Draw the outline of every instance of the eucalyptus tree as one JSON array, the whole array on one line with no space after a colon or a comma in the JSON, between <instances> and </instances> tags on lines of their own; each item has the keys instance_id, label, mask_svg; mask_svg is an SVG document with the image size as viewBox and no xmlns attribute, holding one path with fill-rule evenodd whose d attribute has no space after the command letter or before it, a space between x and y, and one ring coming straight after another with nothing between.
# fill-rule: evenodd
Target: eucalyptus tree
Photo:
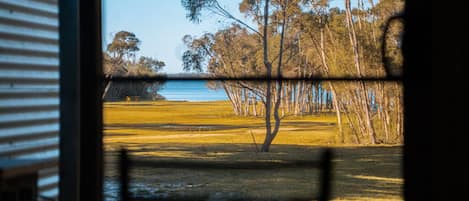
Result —
<instances>
[{"instance_id":1,"label":"eucalyptus tree","mask_svg":"<svg viewBox=\"0 0 469 201\"><path fill-rule=\"evenodd\" d=\"M284 52L285 37L287 30L295 9L299 9L298 6L299 0L243 0L240 4L240 11L250 18L258 27L254 27L244 21L235 17L232 13L228 12L217 0L182 0L181 3L188 13L186 17L191 21L196 23L201 21L202 12L209 12L234 21L247 29L257 36L261 43L263 51L262 57L262 61L265 71L266 86L264 91L265 101L264 105L265 113L265 125L266 129L264 142L261 149L262 152L268 152L271 144L279 132L281 121L279 110L281 102L281 93L283 86L283 81L272 82L274 71L277 75L274 79L281 80L282 76L282 72ZM272 42L270 39L272 37L278 38L278 49L275 53L271 52L270 46ZM190 56L186 55L182 57L196 59L201 54L194 54ZM274 119L274 125L272 126L272 111ZM196 66L200 63L194 62Z\"/></svg>"},{"instance_id":2,"label":"eucalyptus tree","mask_svg":"<svg viewBox=\"0 0 469 201\"><path fill-rule=\"evenodd\" d=\"M299 24L308 37L311 42L311 47L313 47L315 51L314 51L312 56L316 56L319 60L321 65L321 69L318 74L328 77L332 77L336 76L334 71L331 72L330 66L328 62L326 50L326 42L325 29L328 28L328 18L330 18L331 12L326 12L329 6L327 0L305 0L304 3L305 8L311 11L308 13L304 13L303 16L299 22ZM338 94L336 88L332 82L326 82L332 94L332 99L336 114L337 118L338 131L340 143L345 141L344 132L342 126L342 116L341 107L340 103L338 99Z\"/></svg>"},{"instance_id":3,"label":"eucalyptus tree","mask_svg":"<svg viewBox=\"0 0 469 201\"><path fill-rule=\"evenodd\" d=\"M220 30L213 34L207 33L199 37L195 37L187 35L182 38L187 48L183 55L183 64L184 70L200 72L205 70L213 76L234 77L240 77L252 71L251 67L256 66L251 64L253 60L252 54L256 54L256 51L252 49L255 45L255 41L251 41L251 35L237 24L233 24L231 27ZM244 106L247 101L245 101L246 96L242 97L246 92L246 88L240 87L247 84L241 81L220 81L233 107L233 110L236 115L249 115Z\"/></svg>"},{"instance_id":4,"label":"eucalyptus tree","mask_svg":"<svg viewBox=\"0 0 469 201\"><path fill-rule=\"evenodd\" d=\"M402 59L398 54L401 41L399 26L393 26L387 36L381 34L387 18L397 13L402 7L402 0L390 0L370 1L365 5L364 0L358 0L355 7L347 0L344 9L330 7L327 0L273 0L269 1L255 0L242 0L239 7L242 13L253 21L249 24L235 17L227 11L216 0L183 0L182 2L188 13L187 18L198 23L203 12L210 12L233 20L234 24L213 34L205 34L199 38L185 37L188 49L183 56L185 70L201 70L206 66L208 72L216 76L239 77L249 75L263 75L268 80L287 77L308 77L312 76L333 77L379 77L385 75L380 52L382 36L386 38L391 48L389 55L392 66L398 66ZM332 105L337 117L339 142L352 140L356 143L383 143L402 142L402 113L401 86L397 83L371 82L273 82L255 83L239 81L221 83L232 103L235 114L242 115L261 114L265 117L266 135L262 151L268 151L270 145L278 133L282 115L304 115L308 111L322 112L325 98L327 107ZM263 111L249 111L249 99L261 100Z\"/></svg>"},{"instance_id":5,"label":"eucalyptus tree","mask_svg":"<svg viewBox=\"0 0 469 201\"><path fill-rule=\"evenodd\" d=\"M103 70L107 81L104 88L103 99L108 96L113 97L118 97L117 99L121 100L123 95L136 96L155 96L157 91L160 89L162 83L139 82L130 82L115 84L115 87L110 80L113 76L149 76L161 71L165 64L164 62L150 57L143 56L137 59L136 54L140 49L139 47L141 42L134 33L126 31L120 31L114 35L114 37L111 43L107 45L107 51L103 53L104 57L104 68Z\"/></svg>"},{"instance_id":6,"label":"eucalyptus tree","mask_svg":"<svg viewBox=\"0 0 469 201\"><path fill-rule=\"evenodd\" d=\"M139 59L138 64L140 67L148 70L151 72L158 72L162 70L166 65L164 61L162 61L155 59L151 57L143 56L142 55Z\"/></svg>"},{"instance_id":7,"label":"eucalyptus tree","mask_svg":"<svg viewBox=\"0 0 469 201\"><path fill-rule=\"evenodd\" d=\"M105 70L105 77L109 80L112 76L116 75L121 75L127 72L126 64L133 58L135 61L135 55L137 51L139 51L140 40L136 36L134 33L126 31L120 31L115 34L113 39L111 43L107 45L107 56L104 61L108 63L108 69ZM104 98L108 92L111 85L112 81L105 82L104 92L102 97Z\"/></svg>"}]
</instances>

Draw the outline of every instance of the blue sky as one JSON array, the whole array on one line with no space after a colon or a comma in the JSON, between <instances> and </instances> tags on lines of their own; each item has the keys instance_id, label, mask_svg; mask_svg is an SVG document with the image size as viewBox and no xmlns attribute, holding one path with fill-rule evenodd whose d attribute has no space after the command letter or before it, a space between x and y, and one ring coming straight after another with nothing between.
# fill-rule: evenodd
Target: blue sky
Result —
<instances>
[{"instance_id":1,"label":"blue sky","mask_svg":"<svg viewBox=\"0 0 469 201\"><path fill-rule=\"evenodd\" d=\"M180 0L103 0L103 39L104 46L112 40L112 35L122 30L133 32L142 41L139 54L145 56L150 56L166 62L165 72L170 73L177 73L182 72L182 67L181 56L184 50L184 46L182 42L183 36L187 34L192 35L201 35L206 32L215 32L222 27L229 25L231 21L215 16L210 16L208 13L203 16L203 21L198 24L193 24L186 19L186 13L181 5ZM236 16L243 19L243 15L239 13L238 8L240 0L220 0L220 2L228 10ZM331 6L343 5L343 0L336 0L331 2Z\"/></svg>"}]
</instances>

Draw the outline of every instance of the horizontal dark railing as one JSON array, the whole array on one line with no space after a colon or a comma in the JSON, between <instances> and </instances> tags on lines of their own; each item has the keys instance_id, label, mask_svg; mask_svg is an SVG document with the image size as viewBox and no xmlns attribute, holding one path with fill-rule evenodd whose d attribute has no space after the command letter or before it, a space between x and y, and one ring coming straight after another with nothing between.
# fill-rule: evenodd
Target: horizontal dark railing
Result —
<instances>
[{"instance_id":1,"label":"horizontal dark railing","mask_svg":"<svg viewBox=\"0 0 469 201\"><path fill-rule=\"evenodd\" d=\"M103 80L106 81L121 82L140 81L153 82L174 80L177 81L198 81L196 80L205 81L255 81L259 82L272 81L387 81L396 82L403 81L403 76L372 77L319 77L315 76L309 77L281 77L273 76L269 78L265 76L247 76L237 77L215 76L184 76L162 75L156 75L154 76L130 76L128 77L120 76L104 77Z\"/></svg>"},{"instance_id":2,"label":"horizontal dark railing","mask_svg":"<svg viewBox=\"0 0 469 201\"><path fill-rule=\"evenodd\" d=\"M325 201L329 200L330 196L331 170L332 151L329 149L325 149L321 155L320 160L316 161L295 161L281 162L269 161L249 162L251 161L233 162L207 161L185 161L183 162L179 161L161 160L157 161L147 160L130 159L127 149L122 149L119 156L120 186L120 193L121 201L130 201L131 199L129 188L129 179L130 181L129 173L130 169L137 167L166 168L189 169L221 169L225 170L229 169L248 170L284 169L289 168L316 168L321 170L320 178L320 183L319 196L313 200ZM207 200L209 196L182 198L181 200L189 201L196 200ZM294 200L310 200L312 199L298 198L291 198Z\"/></svg>"}]
</instances>

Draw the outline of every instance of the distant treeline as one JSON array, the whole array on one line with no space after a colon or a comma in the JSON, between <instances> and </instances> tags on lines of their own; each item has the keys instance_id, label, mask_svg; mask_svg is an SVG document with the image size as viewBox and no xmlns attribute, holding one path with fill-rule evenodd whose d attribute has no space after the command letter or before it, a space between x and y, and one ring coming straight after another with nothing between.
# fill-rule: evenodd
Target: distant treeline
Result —
<instances>
[{"instance_id":1,"label":"distant treeline","mask_svg":"<svg viewBox=\"0 0 469 201\"><path fill-rule=\"evenodd\" d=\"M142 56L137 59L136 54L139 50L140 41L133 33L125 31L121 31L116 33L112 42L107 47L107 51L103 53L104 60L103 62L104 66L103 70L106 78L110 79L114 76L124 77L131 76L137 77L142 76L148 76L155 75L162 70L165 65L165 63L154 58ZM111 81L106 81L105 83L103 97L104 101L122 101L130 99L133 100L156 100L165 99L158 92L164 83L159 82L132 81L115 83Z\"/></svg>"}]
</instances>

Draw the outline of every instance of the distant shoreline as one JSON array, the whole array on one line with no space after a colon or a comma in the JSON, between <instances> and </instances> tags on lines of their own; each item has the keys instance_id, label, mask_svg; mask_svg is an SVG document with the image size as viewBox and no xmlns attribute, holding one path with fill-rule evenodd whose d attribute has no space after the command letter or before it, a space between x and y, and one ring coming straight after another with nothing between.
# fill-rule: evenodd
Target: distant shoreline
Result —
<instances>
[{"instance_id":1,"label":"distant shoreline","mask_svg":"<svg viewBox=\"0 0 469 201\"><path fill-rule=\"evenodd\" d=\"M183 100L141 100L139 101L103 101L104 104L123 104L125 103L130 104L134 104L143 103L141 104L156 103L166 102L171 103L204 103L211 102L215 103L222 102L229 102L229 100L199 100L195 101Z\"/></svg>"},{"instance_id":2,"label":"distant shoreline","mask_svg":"<svg viewBox=\"0 0 469 201\"><path fill-rule=\"evenodd\" d=\"M229 100L224 90L222 89L209 89L206 85L207 81L199 80L193 81L167 81L164 85L162 89L157 93L161 95L167 100L170 101L187 101L191 102L208 101L225 101Z\"/></svg>"}]
</instances>

